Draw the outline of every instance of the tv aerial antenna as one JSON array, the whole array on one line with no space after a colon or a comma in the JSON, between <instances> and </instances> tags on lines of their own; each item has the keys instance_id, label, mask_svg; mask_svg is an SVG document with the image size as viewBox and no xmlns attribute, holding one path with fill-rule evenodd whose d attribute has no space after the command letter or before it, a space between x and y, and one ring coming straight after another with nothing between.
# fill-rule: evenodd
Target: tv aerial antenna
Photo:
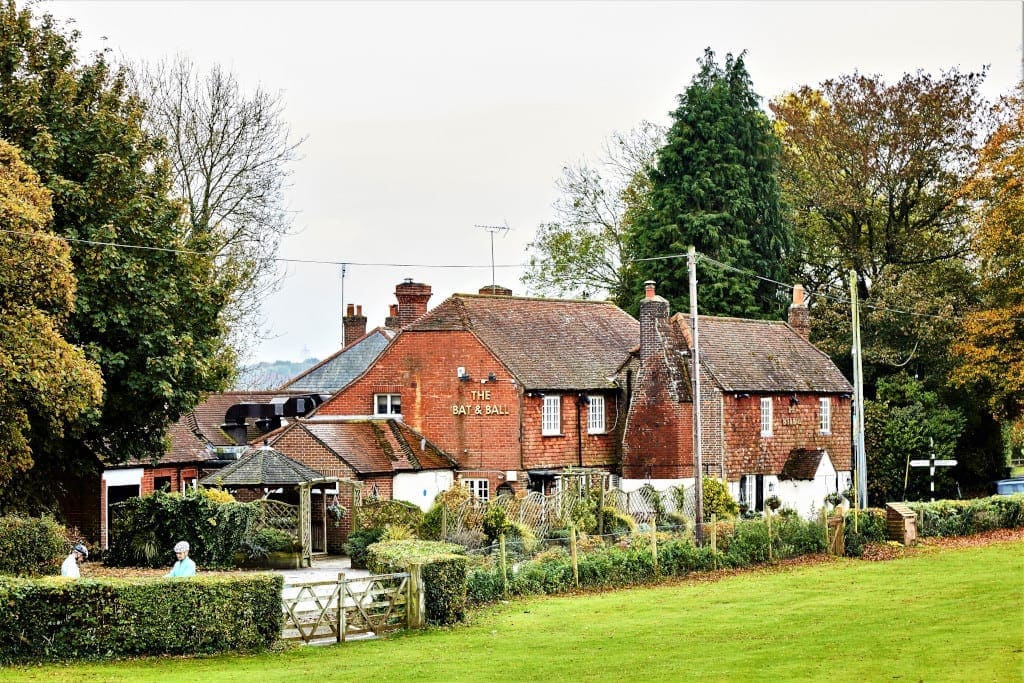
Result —
<instances>
[{"instance_id":1,"label":"tv aerial antenna","mask_svg":"<svg viewBox=\"0 0 1024 683\"><path fill-rule=\"evenodd\" d=\"M485 225L474 225L474 227L482 229L490 234L491 259L492 281L492 294L496 288L495 266L494 249L494 237L495 233L502 233L503 238L511 230L506 219L501 226Z\"/></svg>"}]
</instances>

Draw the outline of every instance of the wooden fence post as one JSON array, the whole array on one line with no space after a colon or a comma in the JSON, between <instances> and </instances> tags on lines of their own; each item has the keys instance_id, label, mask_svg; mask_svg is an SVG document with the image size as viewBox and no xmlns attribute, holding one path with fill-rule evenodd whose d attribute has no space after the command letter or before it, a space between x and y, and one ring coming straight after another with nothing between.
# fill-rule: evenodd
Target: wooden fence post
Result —
<instances>
[{"instance_id":1,"label":"wooden fence post","mask_svg":"<svg viewBox=\"0 0 1024 683\"><path fill-rule=\"evenodd\" d=\"M717 531L718 527L717 520L717 514L712 512L710 521L711 529L710 539L712 554L712 569L717 571Z\"/></svg>"},{"instance_id":2,"label":"wooden fence post","mask_svg":"<svg viewBox=\"0 0 1024 683\"><path fill-rule=\"evenodd\" d=\"M345 642L345 634L347 627L347 620L345 607L346 585L345 573L338 573L338 586L337 625L338 629L337 642Z\"/></svg>"},{"instance_id":3,"label":"wooden fence post","mask_svg":"<svg viewBox=\"0 0 1024 683\"><path fill-rule=\"evenodd\" d=\"M768 539L768 559L769 563L773 563L772 536L772 512L771 507L765 506L766 519Z\"/></svg>"},{"instance_id":4,"label":"wooden fence post","mask_svg":"<svg viewBox=\"0 0 1024 683\"><path fill-rule=\"evenodd\" d=\"M505 535L500 533L499 538L500 565L502 577L502 589L504 598L508 598L509 592L507 568L506 543Z\"/></svg>"},{"instance_id":5,"label":"wooden fence post","mask_svg":"<svg viewBox=\"0 0 1024 683\"><path fill-rule=\"evenodd\" d=\"M447 511L447 506L442 503L441 510L441 541L447 541L448 536Z\"/></svg>"},{"instance_id":6,"label":"wooden fence post","mask_svg":"<svg viewBox=\"0 0 1024 683\"><path fill-rule=\"evenodd\" d=\"M570 527L570 550L573 574L574 584L576 588L579 588L579 577L578 560L577 547L576 528L573 523Z\"/></svg>"},{"instance_id":7,"label":"wooden fence post","mask_svg":"<svg viewBox=\"0 0 1024 683\"><path fill-rule=\"evenodd\" d=\"M652 515L651 524L651 547L653 563L653 568L656 577L658 574L658 560L657 537L656 515Z\"/></svg>"},{"instance_id":8,"label":"wooden fence post","mask_svg":"<svg viewBox=\"0 0 1024 683\"><path fill-rule=\"evenodd\" d=\"M826 546L826 551L828 552L831 546L829 532L827 513L824 507L822 507L820 516L824 532L824 538Z\"/></svg>"},{"instance_id":9,"label":"wooden fence post","mask_svg":"<svg viewBox=\"0 0 1024 683\"><path fill-rule=\"evenodd\" d=\"M604 533L604 526L603 513L605 497L604 483L604 479L602 476L599 493L598 510L598 533L603 539Z\"/></svg>"},{"instance_id":10,"label":"wooden fence post","mask_svg":"<svg viewBox=\"0 0 1024 683\"><path fill-rule=\"evenodd\" d=\"M409 576L407 606L407 625L409 629L422 629L425 624L425 592L422 577L422 564L409 564L408 569Z\"/></svg>"}]
</instances>

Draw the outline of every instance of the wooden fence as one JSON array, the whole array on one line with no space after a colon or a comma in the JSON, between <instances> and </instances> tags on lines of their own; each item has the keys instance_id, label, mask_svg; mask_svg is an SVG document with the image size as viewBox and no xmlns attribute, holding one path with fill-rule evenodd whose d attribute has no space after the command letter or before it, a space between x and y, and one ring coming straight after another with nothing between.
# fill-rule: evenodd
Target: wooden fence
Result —
<instances>
[{"instance_id":1,"label":"wooden fence","mask_svg":"<svg viewBox=\"0 0 1024 683\"><path fill-rule=\"evenodd\" d=\"M424 594L422 589L421 568L415 565L408 573L387 574L348 579L343 572L334 580L286 584L282 592L282 608L284 615L282 639L306 643L334 641L343 642L352 637L375 635L403 628L420 628L424 622Z\"/></svg>"}]
</instances>

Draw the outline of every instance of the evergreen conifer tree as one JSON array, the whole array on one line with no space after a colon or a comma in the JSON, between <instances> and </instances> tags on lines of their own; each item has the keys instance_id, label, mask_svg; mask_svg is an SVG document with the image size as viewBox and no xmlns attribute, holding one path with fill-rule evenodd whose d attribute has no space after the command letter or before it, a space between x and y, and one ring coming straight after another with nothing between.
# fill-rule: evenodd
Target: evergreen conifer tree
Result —
<instances>
[{"instance_id":1,"label":"evergreen conifer tree","mask_svg":"<svg viewBox=\"0 0 1024 683\"><path fill-rule=\"evenodd\" d=\"M792 248L791 230L782 212L777 178L779 144L767 115L761 110L742 56L727 55L721 67L709 48L699 62L700 70L680 98L665 145L658 153L656 166L650 172L652 187L648 203L634 221L628 237L634 259L684 254L691 245L700 253L735 269L753 272L781 282L788 281L785 259ZM786 297L779 297L777 285L700 259L698 267L700 313L762 318L775 316L783 309ZM633 301L639 301L644 280L656 280L659 294L673 302L675 308L684 308L688 299L688 275L685 257L636 262L630 270Z\"/></svg>"}]
</instances>

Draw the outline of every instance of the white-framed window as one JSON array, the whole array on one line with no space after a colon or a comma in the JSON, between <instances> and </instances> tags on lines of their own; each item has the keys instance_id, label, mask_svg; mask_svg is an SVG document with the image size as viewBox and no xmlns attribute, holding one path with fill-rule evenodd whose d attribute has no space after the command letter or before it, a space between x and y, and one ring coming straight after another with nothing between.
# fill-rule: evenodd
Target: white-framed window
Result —
<instances>
[{"instance_id":1,"label":"white-framed window","mask_svg":"<svg viewBox=\"0 0 1024 683\"><path fill-rule=\"evenodd\" d=\"M605 396L593 395L588 397L588 421L587 428L589 434L602 434L606 432L605 401Z\"/></svg>"},{"instance_id":2,"label":"white-framed window","mask_svg":"<svg viewBox=\"0 0 1024 683\"><path fill-rule=\"evenodd\" d=\"M486 479L462 479L461 482L464 487L468 489L471 494L480 500L485 502L489 500L489 481Z\"/></svg>"},{"instance_id":3,"label":"white-framed window","mask_svg":"<svg viewBox=\"0 0 1024 683\"><path fill-rule=\"evenodd\" d=\"M400 394L374 394L374 415L384 415L401 414L401 398Z\"/></svg>"},{"instance_id":4,"label":"white-framed window","mask_svg":"<svg viewBox=\"0 0 1024 683\"><path fill-rule=\"evenodd\" d=\"M821 397L819 400L820 426L820 433L827 435L831 433L831 401L830 397Z\"/></svg>"},{"instance_id":5,"label":"white-framed window","mask_svg":"<svg viewBox=\"0 0 1024 683\"><path fill-rule=\"evenodd\" d=\"M761 437L773 436L773 416L772 399L769 397L760 398L761 422Z\"/></svg>"},{"instance_id":6,"label":"white-framed window","mask_svg":"<svg viewBox=\"0 0 1024 683\"><path fill-rule=\"evenodd\" d=\"M561 435L561 419L560 415L561 399L561 395L549 395L543 397L542 414L542 435Z\"/></svg>"}]
</instances>

